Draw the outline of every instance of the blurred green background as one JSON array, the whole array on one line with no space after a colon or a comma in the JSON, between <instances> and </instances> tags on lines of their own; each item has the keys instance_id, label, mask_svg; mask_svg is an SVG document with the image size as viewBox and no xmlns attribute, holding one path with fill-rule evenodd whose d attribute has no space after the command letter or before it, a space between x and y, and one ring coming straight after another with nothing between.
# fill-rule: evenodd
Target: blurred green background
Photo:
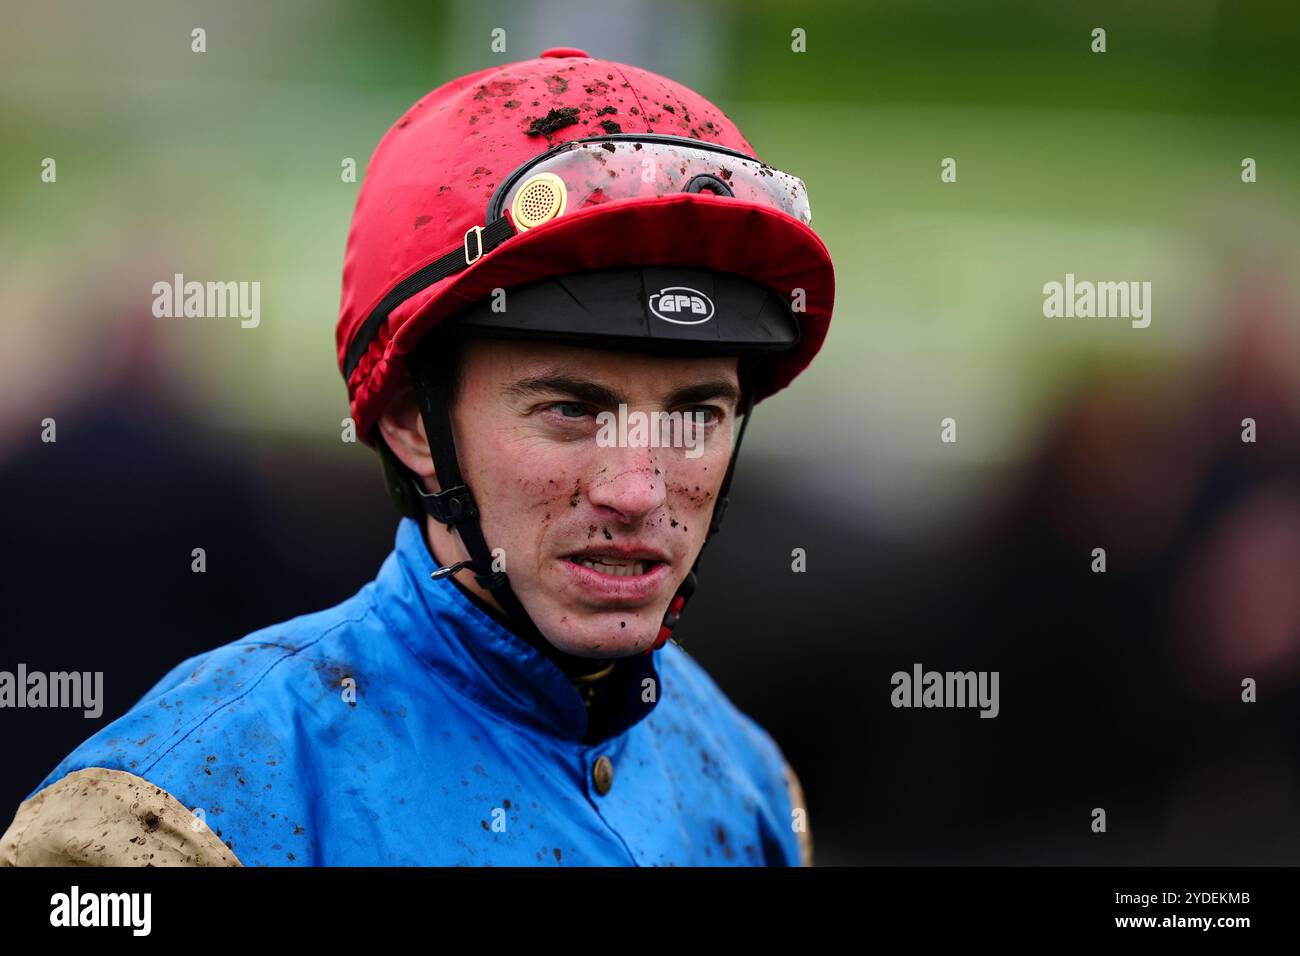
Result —
<instances>
[{"instance_id":1,"label":"blurred green background","mask_svg":"<svg viewBox=\"0 0 1300 956\"><path fill-rule=\"evenodd\" d=\"M0 48L3 80L0 250L6 323L19 331L19 348L4 350L5 433L114 358L124 327L140 323L178 384L177 399L232 432L272 432L333 443L346 408L333 347L341 258L357 185L340 181L340 161L355 157L360 175L381 133L421 94L455 75L565 44L662 72L703 91L734 118L767 161L808 181L817 229L835 256L840 291L831 336L812 373L756 419L753 444L773 454L838 457L869 472L868 505L924 523L978 494L981 482L935 477L931 495L918 495L916 464L938 453L937 420L962 411L957 456L975 473L1017 458L1076 376L1104 368L1147 377L1184 373L1214 347L1223 318L1216 308L1242 278L1268 275L1289 320L1296 317L1300 19L1293 4L1186 2L1063 4L1028 3L286 3L58 3L9 7ZM262 326L151 319L151 283L174 273L262 281ZM1115 321L1044 320L1041 285L1065 276L1153 281L1154 323L1143 331ZM42 158L57 159L58 184L40 183ZM1259 183L1241 183L1240 160L1257 159ZM939 162L956 158L958 182L941 184ZM190 52L192 27L207 29L207 53ZM1107 29L1107 53L1089 51L1094 26ZM507 54L490 52L491 30L506 30ZM806 30L807 53L791 52L792 29Z\"/></svg>"}]
</instances>

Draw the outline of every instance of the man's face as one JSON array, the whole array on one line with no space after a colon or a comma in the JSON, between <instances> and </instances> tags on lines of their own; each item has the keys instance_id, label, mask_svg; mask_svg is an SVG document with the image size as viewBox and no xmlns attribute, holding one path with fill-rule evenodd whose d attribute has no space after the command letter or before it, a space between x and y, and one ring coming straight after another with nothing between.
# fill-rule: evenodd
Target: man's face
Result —
<instances>
[{"instance_id":1,"label":"man's face","mask_svg":"<svg viewBox=\"0 0 1300 956\"><path fill-rule=\"evenodd\" d=\"M475 340L464 347L461 385L452 415L460 466L480 508L483 533L490 547L504 550L505 568L513 589L542 633L564 652L589 657L618 657L644 650L654 642L668 604L699 553L729 459L739 393L736 358L672 358L535 343ZM601 438L602 412L617 416L622 402L628 422L653 422L652 413L701 414L705 426L690 448L678 433L676 447L663 447L664 434L655 428L653 441L609 446L610 427ZM448 531L435 523L430 536L435 550L444 551Z\"/></svg>"}]
</instances>

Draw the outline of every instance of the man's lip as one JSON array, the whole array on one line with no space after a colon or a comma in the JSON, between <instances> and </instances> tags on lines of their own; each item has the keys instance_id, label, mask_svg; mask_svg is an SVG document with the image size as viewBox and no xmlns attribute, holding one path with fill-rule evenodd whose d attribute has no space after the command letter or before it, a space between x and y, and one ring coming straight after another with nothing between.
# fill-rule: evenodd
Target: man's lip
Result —
<instances>
[{"instance_id":1,"label":"man's lip","mask_svg":"<svg viewBox=\"0 0 1300 956\"><path fill-rule=\"evenodd\" d=\"M672 575L668 564L661 562L651 564L639 575L615 575L590 568L566 557L559 562L580 593L589 602L597 604L640 604L652 599L661 593Z\"/></svg>"},{"instance_id":2,"label":"man's lip","mask_svg":"<svg viewBox=\"0 0 1300 956\"><path fill-rule=\"evenodd\" d=\"M579 558L585 558L589 560L604 558L611 558L625 560L636 560L670 564L671 560L665 553L650 548L635 546L624 546L604 545L586 548L563 556L565 559L572 560Z\"/></svg>"}]
</instances>

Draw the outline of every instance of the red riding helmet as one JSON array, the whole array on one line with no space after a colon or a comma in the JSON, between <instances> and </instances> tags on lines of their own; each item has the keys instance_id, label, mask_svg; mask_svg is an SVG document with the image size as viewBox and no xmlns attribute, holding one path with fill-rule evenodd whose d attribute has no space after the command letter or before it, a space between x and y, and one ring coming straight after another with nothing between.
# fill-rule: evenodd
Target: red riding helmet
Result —
<instances>
[{"instance_id":1,"label":"red riding helmet","mask_svg":"<svg viewBox=\"0 0 1300 956\"><path fill-rule=\"evenodd\" d=\"M828 251L809 225L802 182L766 166L723 112L692 90L644 69L592 58L578 49L548 49L537 59L486 69L444 84L415 103L383 137L371 158L355 208L345 256L337 346L358 432L367 442L398 381L399 362L434 325L501 288L508 289L547 277L615 267L648 265L690 267L752 279L793 305L801 327L797 346L774 359L755 401L785 387L811 360L825 337L833 306L834 274ZM615 164L605 184L582 181L593 149ZM526 165L558 147L547 175L520 175ZM607 141L564 155L564 144L596 137ZM712 169L708 147L720 148Z\"/></svg>"}]
</instances>

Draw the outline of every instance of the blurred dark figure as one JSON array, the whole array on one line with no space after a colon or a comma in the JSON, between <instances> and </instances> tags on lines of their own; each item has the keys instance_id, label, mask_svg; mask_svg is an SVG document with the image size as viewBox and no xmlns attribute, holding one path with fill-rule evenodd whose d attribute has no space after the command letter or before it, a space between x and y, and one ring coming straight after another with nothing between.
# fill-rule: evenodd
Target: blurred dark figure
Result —
<instances>
[{"instance_id":1,"label":"blurred dark figure","mask_svg":"<svg viewBox=\"0 0 1300 956\"><path fill-rule=\"evenodd\" d=\"M390 547L396 523L369 452L338 442L338 451L216 438L165 372L151 318L126 315L109 324L111 341L102 342L100 373L68 407L32 412L29 439L15 442L0 465L0 534L6 557L0 583L0 667L13 672L20 661L31 671L104 671L102 717L87 720L79 709L15 709L2 712L5 768L0 787L0 809L8 818L31 789L77 744L126 710L171 668L200 651L232 641L257 628L336 603L370 579ZM46 416L56 419L57 442L42 443L40 421ZM192 571L195 548L205 549L206 572ZM320 432L337 436L336 421L323 421Z\"/></svg>"},{"instance_id":2,"label":"blurred dark figure","mask_svg":"<svg viewBox=\"0 0 1300 956\"><path fill-rule=\"evenodd\" d=\"M804 780L819 863L936 863L1293 864L1300 826L1300 525L1300 384L1294 371L1295 332L1264 293L1243 298L1213 368L1154 385L1096 381L1066 401L1049 436L984 524L950 550L925 554L864 532L807 499L808 475L740 473L733 520L704 562L708 579L686 639L725 686L771 730ZM1002 713L982 720L974 710L896 710L889 705L890 675L917 662L932 670L999 670ZM806 542L817 573L790 574L789 546ZM1258 703L1242 703L1242 680L1257 681ZM1106 810L1106 834L1091 832L1092 810ZM1106 573L1093 573L1093 548L1106 549ZM1242 442L1244 418L1256 420L1257 442Z\"/></svg>"}]
</instances>

